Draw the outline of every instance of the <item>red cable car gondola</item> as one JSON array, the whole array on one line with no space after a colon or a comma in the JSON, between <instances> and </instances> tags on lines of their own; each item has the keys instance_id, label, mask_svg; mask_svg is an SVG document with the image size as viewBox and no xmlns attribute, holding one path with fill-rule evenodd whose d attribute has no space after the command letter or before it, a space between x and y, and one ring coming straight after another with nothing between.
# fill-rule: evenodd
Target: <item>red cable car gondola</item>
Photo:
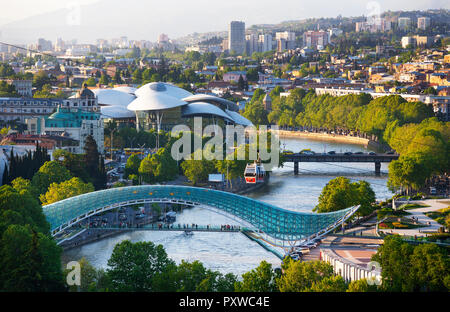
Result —
<instances>
[{"instance_id":1,"label":"red cable car gondola","mask_svg":"<svg viewBox=\"0 0 450 312\"><path fill-rule=\"evenodd\" d=\"M247 184L252 184L263 183L265 180L266 173L262 164L260 163L255 162L252 164L247 164L244 173L245 180Z\"/></svg>"}]
</instances>

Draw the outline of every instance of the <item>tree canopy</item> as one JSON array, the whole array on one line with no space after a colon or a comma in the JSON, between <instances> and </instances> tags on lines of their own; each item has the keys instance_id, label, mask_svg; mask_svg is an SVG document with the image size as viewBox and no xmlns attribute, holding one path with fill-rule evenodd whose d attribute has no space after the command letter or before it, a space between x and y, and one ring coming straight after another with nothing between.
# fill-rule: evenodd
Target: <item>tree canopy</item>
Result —
<instances>
[{"instance_id":1,"label":"tree canopy","mask_svg":"<svg viewBox=\"0 0 450 312\"><path fill-rule=\"evenodd\" d=\"M40 199L43 205L47 205L68 198L90 192L95 191L94 186L90 183L83 183L81 179L77 177L74 177L69 180L64 181L60 183L53 183L49 185L48 191L44 194L40 194Z\"/></svg>"},{"instance_id":2,"label":"tree canopy","mask_svg":"<svg viewBox=\"0 0 450 312\"><path fill-rule=\"evenodd\" d=\"M365 181L351 182L348 178L342 177L338 177L329 181L322 191L319 197L319 204L312 210L320 213L336 211L351 207L357 205L362 205L357 212L361 215L366 215L373 211L372 205L375 201L375 194L370 185L370 184Z\"/></svg>"}]
</instances>

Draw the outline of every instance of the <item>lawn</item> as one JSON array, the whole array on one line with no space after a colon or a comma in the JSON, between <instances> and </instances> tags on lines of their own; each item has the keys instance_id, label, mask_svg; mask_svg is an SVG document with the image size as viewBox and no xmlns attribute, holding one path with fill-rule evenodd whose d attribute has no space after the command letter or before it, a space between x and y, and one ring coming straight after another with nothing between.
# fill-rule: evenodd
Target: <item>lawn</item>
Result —
<instances>
[{"instance_id":1,"label":"lawn","mask_svg":"<svg viewBox=\"0 0 450 312\"><path fill-rule=\"evenodd\" d=\"M401 205L398 209L406 210L420 208L430 207L431 206L427 205L416 203L413 203L409 204L405 204Z\"/></svg>"},{"instance_id":2,"label":"lawn","mask_svg":"<svg viewBox=\"0 0 450 312\"><path fill-rule=\"evenodd\" d=\"M426 213L424 214L437 222L442 225L446 226L446 220L450 214L450 205L449 207L441 209L436 211Z\"/></svg>"}]
</instances>

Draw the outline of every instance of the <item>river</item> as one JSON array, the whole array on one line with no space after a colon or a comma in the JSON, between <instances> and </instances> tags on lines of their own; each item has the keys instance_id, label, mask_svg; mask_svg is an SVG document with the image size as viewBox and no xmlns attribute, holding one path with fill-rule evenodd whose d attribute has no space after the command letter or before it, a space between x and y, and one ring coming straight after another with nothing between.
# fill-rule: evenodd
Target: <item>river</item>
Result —
<instances>
[{"instance_id":1,"label":"river","mask_svg":"<svg viewBox=\"0 0 450 312\"><path fill-rule=\"evenodd\" d=\"M84 257L93 265L97 267L107 268L107 262L115 245L123 240L128 239L134 242L139 241L151 241L157 244L162 244L170 258L179 263L183 259L189 261L200 260L208 269L217 270L225 274L231 272L239 276L244 273L258 266L261 261L265 260L275 266L280 266L280 259L240 233L206 233L196 232L190 237L181 232L136 231L122 234L95 242L64 252L63 257L64 263ZM267 185L247 196L291 210L309 212L313 209L323 188L327 182L337 176L345 176L354 181L365 180L370 183L378 199L385 199L392 196L386 185L387 179L388 164L382 163L381 168L381 176L375 176L373 163L299 163L299 176L293 175L293 163L287 163L285 167L274 170ZM333 150L337 152L357 151L369 152L363 146L296 138L294 139L281 139L282 147L295 152L308 148L316 152L327 152ZM187 209L177 216L177 222L181 223L212 224L237 224L237 222L210 211L205 207L201 206Z\"/></svg>"}]
</instances>

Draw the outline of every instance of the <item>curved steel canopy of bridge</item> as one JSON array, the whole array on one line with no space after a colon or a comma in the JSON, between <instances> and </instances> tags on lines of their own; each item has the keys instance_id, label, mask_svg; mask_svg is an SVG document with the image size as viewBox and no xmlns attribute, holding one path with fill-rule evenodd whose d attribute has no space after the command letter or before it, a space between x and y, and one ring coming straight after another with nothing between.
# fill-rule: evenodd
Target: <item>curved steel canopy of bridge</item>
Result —
<instances>
[{"instance_id":1,"label":"curved steel canopy of bridge","mask_svg":"<svg viewBox=\"0 0 450 312\"><path fill-rule=\"evenodd\" d=\"M304 239L318 233L324 232L332 226L336 226L355 212L359 207L353 207L330 213L311 213L297 212L283 209L267 203L231 193L203 188L182 186L143 185L108 189L89 193L69 198L43 207L43 211L51 227L52 234L56 235L80 221L96 214L123 206L144 203L176 203L190 205L203 205L214 208L218 212L233 216L254 230L260 231L272 238L284 241L295 241Z\"/></svg>"}]
</instances>

